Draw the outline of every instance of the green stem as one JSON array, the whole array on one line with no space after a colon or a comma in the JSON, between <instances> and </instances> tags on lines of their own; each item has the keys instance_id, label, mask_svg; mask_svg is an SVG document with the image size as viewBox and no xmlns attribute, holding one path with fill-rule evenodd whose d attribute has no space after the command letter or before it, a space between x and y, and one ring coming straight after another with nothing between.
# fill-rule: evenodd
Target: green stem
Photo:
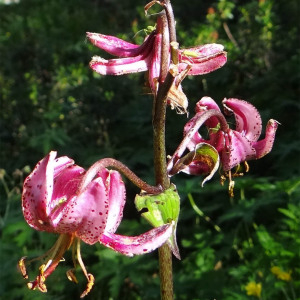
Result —
<instances>
[{"instance_id":1,"label":"green stem","mask_svg":"<svg viewBox=\"0 0 300 300\"><path fill-rule=\"evenodd\" d=\"M165 244L158 249L159 257L159 270L160 278L161 298L163 300L173 300L173 283L172 262L172 253L168 245L166 244Z\"/></svg>"},{"instance_id":2,"label":"green stem","mask_svg":"<svg viewBox=\"0 0 300 300\"><path fill-rule=\"evenodd\" d=\"M166 190L170 185L167 169L166 149L165 142L165 132L166 110L168 93L173 83L175 78L169 71L169 65L168 61L169 57L169 32L167 19L165 13L160 16L161 19L163 39L162 38L161 69L158 90L154 100L153 115L153 134L154 156L154 164L156 184ZM172 262L172 254L169 245L165 244L158 249L159 257L159 269L161 289L161 300L173 300L173 285Z\"/></svg>"}]
</instances>

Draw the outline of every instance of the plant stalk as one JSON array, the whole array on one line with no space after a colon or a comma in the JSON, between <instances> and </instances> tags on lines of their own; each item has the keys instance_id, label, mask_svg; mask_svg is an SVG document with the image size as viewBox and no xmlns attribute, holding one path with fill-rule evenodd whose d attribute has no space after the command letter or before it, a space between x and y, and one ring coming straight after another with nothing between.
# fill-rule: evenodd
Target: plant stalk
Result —
<instances>
[{"instance_id":1,"label":"plant stalk","mask_svg":"<svg viewBox=\"0 0 300 300\"><path fill-rule=\"evenodd\" d=\"M161 59L161 63L159 83L157 94L155 95L153 111L153 134L154 156L154 164L156 185L161 186L164 190L170 187L170 183L167 171L166 146L165 145L165 129L166 115L167 99L168 93L175 79L175 78L169 71L169 56L170 42L168 21L165 13L160 15L160 21L162 25L162 38ZM172 255L171 250L167 244L165 244L158 249L159 257L159 272L160 276L161 298L163 300L173 300L173 285L172 262Z\"/></svg>"}]
</instances>

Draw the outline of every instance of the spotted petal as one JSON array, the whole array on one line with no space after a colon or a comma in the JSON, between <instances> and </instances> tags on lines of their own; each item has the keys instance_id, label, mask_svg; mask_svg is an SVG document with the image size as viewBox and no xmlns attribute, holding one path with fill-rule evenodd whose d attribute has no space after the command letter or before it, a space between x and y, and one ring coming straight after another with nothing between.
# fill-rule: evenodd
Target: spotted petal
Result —
<instances>
[{"instance_id":1,"label":"spotted petal","mask_svg":"<svg viewBox=\"0 0 300 300\"><path fill-rule=\"evenodd\" d=\"M76 194L83 172L84 174L84 169L76 165L73 165L66 168L59 173L54 179L53 191L51 201L47 207L47 215L49 219L50 224L55 227L59 221L62 215L62 209L69 204L69 200Z\"/></svg>"},{"instance_id":2,"label":"spotted petal","mask_svg":"<svg viewBox=\"0 0 300 300\"><path fill-rule=\"evenodd\" d=\"M279 124L276 120L270 119L266 127L266 131L265 138L261 140L254 143L253 144L253 148L254 148L256 152L256 157L254 158L258 159L264 156L269 153L272 149L275 138L275 134Z\"/></svg>"},{"instance_id":3,"label":"spotted petal","mask_svg":"<svg viewBox=\"0 0 300 300\"><path fill-rule=\"evenodd\" d=\"M149 67L149 82L151 90L156 94L159 79L160 75L161 59L161 50L162 38L162 34L157 34L155 37L155 42L153 46L154 48L153 55L152 53L151 63Z\"/></svg>"},{"instance_id":4,"label":"spotted petal","mask_svg":"<svg viewBox=\"0 0 300 300\"><path fill-rule=\"evenodd\" d=\"M146 71L151 60L151 56L144 56L138 55L140 56L125 58L113 59L107 60L102 58L98 56L94 56L90 62L90 66L93 70L102 75L120 75L139 72Z\"/></svg>"},{"instance_id":5,"label":"spotted petal","mask_svg":"<svg viewBox=\"0 0 300 300\"><path fill-rule=\"evenodd\" d=\"M52 151L38 163L33 171L26 179L24 183L22 197L22 205L24 217L28 224L32 227L38 230L49 230L49 219L48 213L51 206L52 193L53 193L54 176L56 176L65 169L73 165L75 162L67 157L62 157L55 160L56 152Z\"/></svg>"},{"instance_id":6,"label":"spotted petal","mask_svg":"<svg viewBox=\"0 0 300 300\"><path fill-rule=\"evenodd\" d=\"M210 144L219 151L224 147L224 133L218 130L219 121L217 117L213 116L213 117L209 118L205 123L209 130L209 140L203 139L198 130L194 135L187 146L190 151L194 150L197 144L204 143L208 143ZM190 128L194 126L195 122L199 117L202 114L208 110L213 109L220 111L219 107L213 99L209 97L204 97L197 102L195 110L196 110L196 116L191 119L184 127L184 136L190 129Z\"/></svg>"},{"instance_id":7,"label":"spotted petal","mask_svg":"<svg viewBox=\"0 0 300 300\"><path fill-rule=\"evenodd\" d=\"M236 124L236 130L246 137L250 142L256 142L261 134L262 128L262 123L260 115L257 109L250 103L245 101L232 98L228 99L225 98L223 101L223 104L226 110L234 113Z\"/></svg>"},{"instance_id":8,"label":"spotted petal","mask_svg":"<svg viewBox=\"0 0 300 300\"><path fill-rule=\"evenodd\" d=\"M125 204L126 196L125 186L121 177L120 173L116 171L112 171L108 172L106 169L107 174L106 175L106 185L108 197L109 204L109 208L106 226L104 231L107 232L114 233L118 227L122 219L123 215L123 209Z\"/></svg>"},{"instance_id":9,"label":"spotted petal","mask_svg":"<svg viewBox=\"0 0 300 300\"><path fill-rule=\"evenodd\" d=\"M129 237L115 234L111 233L106 233L101 236L99 241L104 245L124 255L128 256L139 255L151 252L165 243L172 234L173 226L172 224L167 224L162 226L154 228L147 232L138 236Z\"/></svg>"},{"instance_id":10,"label":"spotted petal","mask_svg":"<svg viewBox=\"0 0 300 300\"><path fill-rule=\"evenodd\" d=\"M62 217L57 224L56 231L62 233L74 233L87 244L95 244L104 230L108 214L108 209L109 205L104 183L103 178L99 177L94 179L80 195L72 197L61 212Z\"/></svg>"},{"instance_id":11,"label":"spotted petal","mask_svg":"<svg viewBox=\"0 0 300 300\"><path fill-rule=\"evenodd\" d=\"M186 69L187 65L191 65L192 66L187 75L201 75L206 74L218 69L224 65L227 60L227 56L225 51L223 51L224 47L219 44L207 44L196 47L187 49L183 49L179 50L179 70L180 72Z\"/></svg>"},{"instance_id":12,"label":"spotted petal","mask_svg":"<svg viewBox=\"0 0 300 300\"><path fill-rule=\"evenodd\" d=\"M238 132L233 130L229 130L228 135L225 136L226 140L225 142L226 146L224 150L221 153L221 159L223 166L224 171L228 171L236 166L242 162L251 159L255 159L256 154L251 142L244 136Z\"/></svg>"},{"instance_id":13,"label":"spotted petal","mask_svg":"<svg viewBox=\"0 0 300 300\"><path fill-rule=\"evenodd\" d=\"M87 32L87 36L92 43L97 47L115 56L122 57L131 57L139 55L147 49L147 48L152 47L154 35L154 32L147 36L143 44L139 45L133 44L113 36L96 33Z\"/></svg>"}]
</instances>

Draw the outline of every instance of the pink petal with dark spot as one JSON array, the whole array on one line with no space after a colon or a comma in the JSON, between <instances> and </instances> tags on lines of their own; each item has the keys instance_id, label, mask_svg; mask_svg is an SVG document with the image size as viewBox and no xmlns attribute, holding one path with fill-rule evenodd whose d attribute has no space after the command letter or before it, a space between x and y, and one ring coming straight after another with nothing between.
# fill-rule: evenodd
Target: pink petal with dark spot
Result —
<instances>
[{"instance_id":1,"label":"pink petal with dark spot","mask_svg":"<svg viewBox=\"0 0 300 300\"><path fill-rule=\"evenodd\" d=\"M244 136L238 132L233 130L229 130L228 135L225 136L226 141L225 142L226 145L224 149L221 154L221 160L224 171L228 171L243 161L250 159L255 159L255 150L252 146L252 143Z\"/></svg>"},{"instance_id":2,"label":"pink petal with dark spot","mask_svg":"<svg viewBox=\"0 0 300 300\"><path fill-rule=\"evenodd\" d=\"M124 255L128 256L139 255L143 254L148 253L156 249L166 242L169 237L171 236L173 228L172 224L167 224L162 226L155 228L145 233L138 236L130 237L109 233L106 233L102 235L99 241L104 245Z\"/></svg>"},{"instance_id":3,"label":"pink petal with dark spot","mask_svg":"<svg viewBox=\"0 0 300 300\"><path fill-rule=\"evenodd\" d=\"M54 187L52 196L51 201L47 207L47 214L50 220L54 227L55 227L61 217L61 212L65 206L69 205L70 200L76 193L81 180L83 174L85 170L77 165L73 165L68 167L60 172L54 179Z\"/></svg>"},{"instance_id":4,"label":"pink petal with dark spot","mask_svg":"<svg viewBox=\"0 0 300 300\"><path fill-rule=\"evenodd\" d=\"M122 219L123 215L123 211L126 199L126 192L124 183L121 176L119 172L115 171L107 171L105 184L108 196L109 206L108 216L105 229L105 232L114 233L118 227Z\"/></svg>"},{"instance_id":5,"label":"pink petal with dark spot","mask_svg":"<svg viewBox=\"0 0 300 300\"><path fill-rule=\"evenodd\" d=\"M258 159L264 156L269 153L272 149L275 138L275 134L279 124L276 120L270 119L266 127L266 131L265 138L257 142L253 143L253 148L254 148L256 152L256 157L254 158Z\"/></svg>"},{"instance_id":6,"label":"pink petal with dark spot","mask_svg":"<svg viewBox=\"0 0 300 300\"><path fill-rule=\"evenodd\" d=\"M199 75L206 74L218 69L224 65L227 60L227 56L225 51L223 51L224 47L218 44L208 44L192 48L179 50L179 70L180 72L186 69L187 65L191 63L192 67L189 71L187 75ZM190 51L194 55L189 55L184 53L189 53Z\"/></svg>"},{"instance_id":7,"label":"pink petal with dark spot","mask_svg":"<svg viewBox=\"0 0 300 300\"><path fill-rule=\"evenodd\" d=\"M209 110L214 109L220 111L220 109L216 102L211 98L209 97L202 97L200 101L198 101L195 108L196 112L201 114L206 111ZM205 123L205 125L209 128L215 128L219 123L219 121L217 117L210 117Z\"/></svg>"},{"instance_id":8,"label":"pink petal with dark spot","mask_svg":"<svg viewBox=\"0 0 300 300\"><path fill-rule=\"evenodd\" d=\"M57 152L53 151L51 151L50 154L54 152L55 154L55 156L53 158L51 155L51 161L50 159L49 164L53 164L54 170L54 177L55 177L68 167L73 165L75 161L66 156L63 156L55 159Z\"/></svg>"},{"instance_id":9,"label":"pink petal with dark spot","mask_svg":"<svg viewBox=\"0 0 300 300\"><path fill-rule=\"evenodd\" d=\"M93 33L87 32L87 36L92 43L97 47L115 56L122 57L131 57L139 55L144 51L147 51L147 48L153 46L154 32L147 36L143 44L141 45L136 45L113 36L106 35L97 33Z\"/></svg>"},{"instance_id":10,"label":"pink petal with dark spot","mask_svg":"<svg viewBox=\"0 0 300 300\"><path fill-rule=\"evenodd\" d=\"M99 177L90 182L86 189L79 195L71 198L66 206L61 210L59 218L56 223L56 231L60 233L74 233L86 243L93 244L97 242L103 231L104 231L108 214L108 210L109 204L103 179Z\"/></svg>"},{"instance_id":11,"label":"pink petal with dark spot","mask_svg":"<svg viewBox=\"0 0 300 300\"><path fill-rule=\"evenodd\" d=\"M48 217L46 211L47 206L50 202L52 196L53 188L54 164L54 160L56 156L56 152L52 151L44 158L38 163L30 175L26 179L24 183L22 197L22 205L24 217L28 224L32 227L38 230L49 230L49 222ZM63 169L65 165L70 161L66 159L59 161L57 171Z\"/></svg>"},{"instance_id":12,"label":"pink petal with dark spot","mask_svg":"<svg viewBox=\"0 0 300 300\"><path fill-rule=\"evenodd\" d=\"M219 123L218 117L210 117L205 123L209 130L209 140L205 139L197 132L194 135L188 144L187 147L190 151L194 150L197 144L205 142L210 144L214 147L219 151L224 148L224 133L220 131L216 132L213 129L217 127ZM203 97L197 103L195 108L196 114L184 127L184 135L194 126L195 122L202 114L208 110L213 109L220 111L220 109L216 103L212 98L208 97Z\"/></svg>"},{"instance_id":13,"label":"pink petal with dark spot","mask_svg":"<svg viewBox=\"0 0 300 300\"><path fill-rule=\"evenodd\" d=\"M222 53L224 50L224 46L220 44L213 43L213 44L198 45L198 46L190 48L184 49L184 48L179 50L179 58L182 62L184 61L188 61L192 60L193 62L197 62L201 61L207 57L209 57L216 54ZM189 55L192 51L193 55Z\"/></svg>"},{"instance_id":14,"label":"pink petal with dark spot","mask_svg":"<svg viewBox=\"0 0 300 300\"><path fill-rule=\"evenodd\" d=\"M138 56L135 57L114 59L106 60L95 55L90 63L90 66L93 70L102 75L120 75L139 72L146 71L151 60L151 56L146 57Z\"/></svg>"},{"instance_id":15,"label":"pink petal with dark spot","mask_svg":"<svg viewBox=\"0 0 300 300\"><path fill-rule=\"evenodd\" d=\"M246 101L232 98L228 99L224 98L223 103L224 107L231 112L233 112L235 117L236 123L236 130L246 137L251 143L257 141L261 133L262 127L262 123L260 115L257 109L253 105Z\"/></svg>"},{"instance_id":16,"label":"pink petal with dark spot","mask_svg":"<svg viewBox=\"0 0 300 300\"><path fill-rule=\"evenodd\" d=\"M155 37L155 41L153 47L154 47L151 62L149 68L149 84L152 91L152 92L156 93L157 91L158 83L160 75L161 59L161 51L162 35L158 33Z\"/></svg>"},{"instance_id":17,"label":"pink petal with dark spot","mask_svg":"<svg viewBox=\"0 0 300 300\"><path fill-rule=\"evenodd\" d=\"M197 144L204 142L208 142L207 140L202 138L198 131L192 136L192 137L189 142L188 141L187 148L191 151L193 151L195 148ZM195 126L195 122L197 119L198 118L194 117L184 126L184 136L186 135L189 130Z\"/></svg>"}]
</instances>

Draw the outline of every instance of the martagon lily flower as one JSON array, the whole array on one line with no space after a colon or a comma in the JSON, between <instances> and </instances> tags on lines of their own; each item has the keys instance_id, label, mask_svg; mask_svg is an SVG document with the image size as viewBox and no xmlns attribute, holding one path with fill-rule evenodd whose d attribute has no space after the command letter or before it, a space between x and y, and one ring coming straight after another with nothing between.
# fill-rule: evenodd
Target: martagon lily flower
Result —
<instances>
[{"instance_id":1,"label":"martagon lily flower","mask_svg":"<svg viewBox=\"0 0 300 300\"><path fill-rule=\"evenodd\" d=\"M262 121L259 113L255 107L250 103L243 100L233 98L227 99L226 98L222 101L226 115L233 114L236 122L235 130L229 128L224 132L220 127L220 122L217 117L210 117L205 123L209 131L209 140L203 139L197 131L188 145L188 149L193 149L198 143L203 142L207 143L215 147L220 154L223 171L228 171L245 161L261 158L270 152L273 146L276 131L279 123L274 119L269 120L266 127L265 138L261 140L258 140L262 131ZM220 110L214 100L208 97L204 97L196 104L196 115L194 118L198 117L206 111L212 109ZM185 127L184 134L186 134L195 119L191 119Z\"/></svg>"},{"instance_id":2,"label":"martagon lily flower","mask_svg":"<svg viewBox=\"0 0 300 300\"><path fill-rule=\"evenodd\" d=\"M159 69L160 60L154 58L160 55L159 51L161 47L161 34L154 31L146 37L144 43L141 45L132 44L116 37L97 33L93 33L87 32L87 36L92 43L99 48L111 54L120 58L107 60L95 55L90 62L90 66L93 70L102 75L120 75L145 71L152 69ZM190 64L191 66L188 72L188 75L202 75L213 71L223 66L226 62L227 58L224 50L224 46L219 44L207 44L191 48L179 50L179 72L184 71ZM149 80L152 87L156 77L153 77ZM153 75L158 77L158 74Z\"/></svg>"},{"instance_id":3,"label":"martagon lily flower","mask_svg":"<svg viewBox=\"0 0 300 300\"><path fill-rule=\"evenodd\" d=\"M235 118L235 129L231 129L215 101L209 97L203 97L196 105L196 115L185 125L184 132L184 138L183 140L168 163L168 170L171 175L179 171L182 171L189 174L204 174L206 170L202 159L200 164L195 160L184 160L184 162L188 161L188 165L178 167L175 162L181 162L180 158L187 147L189 151L195 151L199 145L203 145L207 144L213 147L219 153L222 169L231 176L231 169L232 169L247 161L261 158L270 152L273 146L276 131L279 123L273 119L268 121L265 132L265 138L258 140L261 134L262 128L262 121L259 113L253 105L246 101L233 98L223 100L223 104L226 115L233 114ZM203 123L207 126L209 138L207 139L202 137L198 130Z\"/></svg>"},{"instance_id":4,"label":"martagon lily flower","mask_svg":"<svg viewBox=\"0 0 300 300\"><path fill-rule=\"evenodd\" d=\"M42 257L43 261L39 274L34 281L27 284L30 289L38 289L43 292L47 291L45 280L55 269L62 259L64 254L72 245L77 257L78 262L82 269L88 281L87 287L80 297L84 297L91 289L94 283L94 276L88 273L82 261L80 250L80 240L91 245L98 242L122 254L130 256L147 253L161 246L172 235L172 225L168 224L158 227L138 236L130 237L114 234L122 219L123 209L125 202L125 187L119 172L108 170L104 168L93 176L83 176L88 173L81 167L75 164L73 160L65 156L56 158L56 152L52 151L38 163L33 171L27 178L24 183L22 198L23 215L28 224L35 229L59 234L58 239L53 247ZM25 263L30 263L24 256L18 264L24 278L28 279ZM68 278L72 281L77 282L73 269L67 272Z\"/></svg>"},{"instance_id":5,"label":"martagon lily flower","mask_svg":"<svg viewBox=\"0 0 300 300\"><path fill-rule=\"evenodd\" d=\"M87 32L88 39L97 47L119 58L107 60L95 55L90 62L90 66L93 70L102 75L120 75L145 71L149 71L149 83L152 93L156 95L158 84L156 83L165 81L160 75L161 66L162 32L162 26L160 18L158 18L156 29L151 32L145 39L142 45L136 45L115 37L97 33L93 33ZM180 106L185 113L187 106L187 101L186 97L182 91L181 82L186 75L201 75L209 73L221 67L226 63L227 59L226 53L223 46L219 44L207 44L191 48L178 50L178 70L179 74L185 74L176 79L173 87L170 92L176 95L169 94L169 104L173 107ZM171 56L169 52L168 64L170 68L171 62Z\"/></svg>"}]
</instances>

